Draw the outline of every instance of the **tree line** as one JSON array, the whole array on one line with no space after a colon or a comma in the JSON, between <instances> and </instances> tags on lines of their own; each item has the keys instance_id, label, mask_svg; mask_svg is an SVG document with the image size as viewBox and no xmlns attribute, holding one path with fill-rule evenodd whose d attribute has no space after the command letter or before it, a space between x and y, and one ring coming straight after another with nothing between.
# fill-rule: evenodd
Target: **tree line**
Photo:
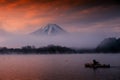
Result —
<instances>
[{"instance_id":1,"label":"tree line","mask_svg":"<svg viewBox=\"0 0 120 80\"><path fill-rule=\"evenodd\" d=\"M53 54L57 53L55 54L59 53L63 54L61 53L75 53L77 52L73 49L65 47L53 45L49 45L49 46L37 48L33 46L26 46L19 48L11 48L1 47L0 49L0 53L3 54L13 54L11 53L15 54L13 53L22 54Z\"/></svg>"},{"instance_id":2,"label":"tree line","mask_svg":"<svg viewBox=\"0 0 120 80\"><path fill-rule=\"evenodd\" d=\"M120 38L116 38L112 37L114 38L107 38L102 41L96 48L92 49L75 49L61 46L55 45L49 45L45 47L41 47L37 48L34 46L24 46L20 48L14 48L0 47L0 54L61 54L68 53L66 54L79 53L119 53L120 51Z\"/></svg>"}]
</instances>

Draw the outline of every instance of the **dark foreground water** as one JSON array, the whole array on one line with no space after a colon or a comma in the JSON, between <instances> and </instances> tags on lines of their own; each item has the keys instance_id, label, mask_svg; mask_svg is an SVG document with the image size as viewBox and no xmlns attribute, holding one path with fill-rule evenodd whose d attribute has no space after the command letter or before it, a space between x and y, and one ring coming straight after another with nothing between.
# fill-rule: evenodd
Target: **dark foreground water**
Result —
<instances>
[{"instance_id":1,"label":"dark foreground water","mask_svg":"<svg viewBox=\"0 0 120 80\"><path fill-rule=\"evenodd\" d=\"M73 54L71 55L0 55L0 80L120 80L120 54ZM111 64L113 67L109 69L96 69L98 70L88 69L84 68L84 63L91 62L93 58L101 62L102 63Z\"/></svg>"}]
</instances>

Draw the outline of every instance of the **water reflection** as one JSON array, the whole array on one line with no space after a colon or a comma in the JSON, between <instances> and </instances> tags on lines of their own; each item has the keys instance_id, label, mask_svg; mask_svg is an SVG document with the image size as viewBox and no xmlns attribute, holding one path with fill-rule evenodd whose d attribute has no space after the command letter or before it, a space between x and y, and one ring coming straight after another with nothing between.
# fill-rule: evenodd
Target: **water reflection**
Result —
<instances>
[{"instance_id":1,"label":"water reflection","mask_svg":"<svg viewBox=\"0 0 120 80\"><path fill-rule=\"evenodd\" d=\"M0 55L0 80L120 80L120 75L119 77L120 72L120 68L115 68L105 69L98 69L94 70L92 69L88 69L84 67L84 63L89 62L93 59L97 59L98 60L102 63L109 63L114 66L120 66L119 59L120 61L120 56L119 54L113 55L115 54L106 54L108 55L102 54L98 54L100 55L94 54L78 54L74 55Z\"/></svg>"}]
</instances>

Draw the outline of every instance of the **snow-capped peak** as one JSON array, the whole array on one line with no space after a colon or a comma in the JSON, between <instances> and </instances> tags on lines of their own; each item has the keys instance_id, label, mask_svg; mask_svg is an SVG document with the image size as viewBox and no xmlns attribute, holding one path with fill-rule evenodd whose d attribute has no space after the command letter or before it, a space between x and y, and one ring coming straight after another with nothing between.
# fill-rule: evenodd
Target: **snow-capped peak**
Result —
<instances>
[{"instance_id":1,"label":"snow-capped peak","mask_svg":"<svg viewBox=\"0 0 120 80\"><path fill-rule=\"evenodd\" d=\"M40 29L32 33L32 34L37 35L41 35L39 34L46 35L53 35L62 34L66 32L66 31L61 28L61 27L56 24L48 24L47 26L43 27Z\"/></svg>"}]
</instances>

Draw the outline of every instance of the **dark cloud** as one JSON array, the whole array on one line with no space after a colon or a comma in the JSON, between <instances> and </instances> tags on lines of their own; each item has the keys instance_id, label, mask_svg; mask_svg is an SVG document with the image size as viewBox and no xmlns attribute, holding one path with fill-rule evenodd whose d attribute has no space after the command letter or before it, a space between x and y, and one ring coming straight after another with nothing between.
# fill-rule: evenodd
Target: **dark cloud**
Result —
<instances>
[{"instance_id":1,"label":"dark cloud","mask_svg":"<svg viewBox=\"0 0 120 80\"><path fill-rule=\"evenodd\" d=\"M1 0L0 3L1 4L9 4L7 3L11 4L14 3L18 3L26 5L31 3L32 4L40 4L38 5L43 4L49 3L52 7L52 5L61 6L65 5L66 7L66 5L69 6L73 7L76 6L88 6L86 5L91 6L104 5L104 6L107 5L119 5L120 3L120 1L118 0Z\"/></svg>"},{"instance_id":2,"label":"dark cloud","mask_svg":"<svg viewBox=\"0 0 120 80\"><path fill-rule=\"evenodd\" d=\"M109 21L118 18L120 18L120 4L118 0L0 0L0 12L1 10L0 16L2 16L2 18L0 20L1 21L3 25L1 27L4 29L10 30L13 29L12 31L18 30L20 29L27 30L31 24L33 28L37 28L35 27L38 26L49 23L56 23L64 25L68 24L70 26L81 25L87 25ZM10 27L12 28L8 28L8 26ZM31 26L30 29L32 29Z\"/></svg>"},{"instance_id":3,"label":"dark cloud","mask_svg":"<svg viewBox=\"0 0 120 80\"><path fill-rule=\"evenodd\" d=\"M119 5L120 3L120 1L118 0L94 0L94 4L97 5Z\"/></svg>"},{"instance_id":4,"label":"dark cloud","mask_svg":"<svg viewBox=\"0 0 120 80\"><path fill-rule=\"evenodd\" d=\"M79 22L81 20L83 24L84 23L90 23L103 22L108 20L112 20L118 18L120 18L120 6L116 6L104 7L100 7L102 6L91 9L87 9L89 10L88 14L84 17L82 19L78 20ZM92 11L93 9L93 13Z\"/></svg>"}]
</instances>

